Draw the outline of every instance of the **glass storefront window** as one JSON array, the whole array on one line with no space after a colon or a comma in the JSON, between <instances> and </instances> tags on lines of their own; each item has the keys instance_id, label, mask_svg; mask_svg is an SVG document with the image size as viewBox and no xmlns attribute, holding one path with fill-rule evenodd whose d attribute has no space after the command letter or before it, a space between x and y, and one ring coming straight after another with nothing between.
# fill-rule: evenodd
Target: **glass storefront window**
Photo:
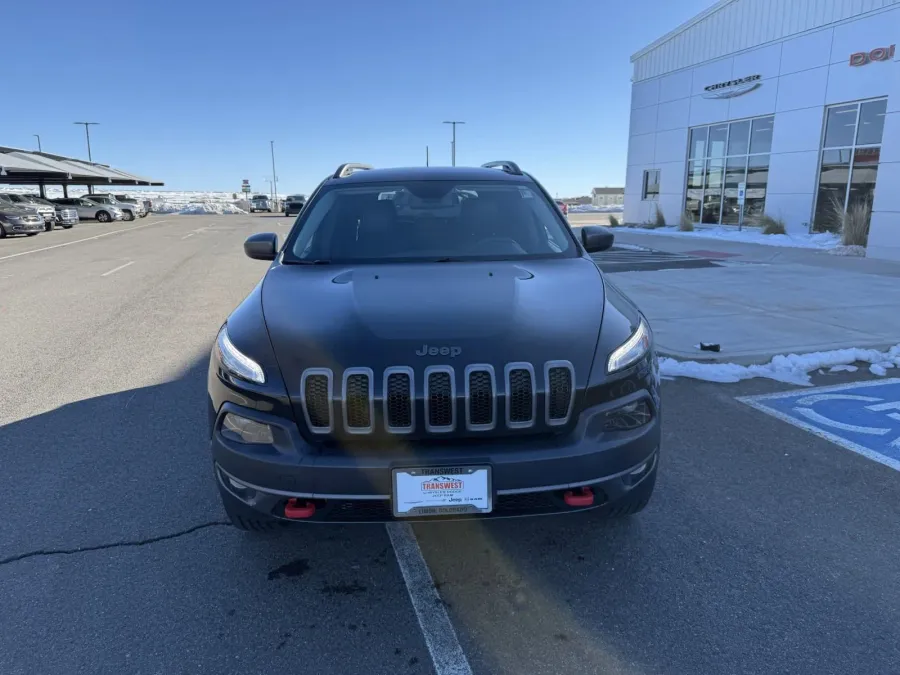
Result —
<instances>
[{"instance_id":1,"label":"glass storefront window","mask_svg":"<svg viewBox=\"0 0 900 675\"><path fill-rule=\"evenodd\" d=\"M690 130L689 157L684 209L693 222L712 224L735 224L739 223L740 209L737 203L738 184L742 182L748 183L744 211L745 222L749 215L762 213L764 209L768 174L768 166L774 126L773 116L695 127ZM696 161L706 157L707 161Z\"/></svg>"},{"instance_id":2,"label":"glass storefront window","mask_svg":"<svg viewBox=\"0 0 900 675\"><path fill-rule=\"evenodd\" d=\"M750 153L753 154L771 152L772 141L774 126L774 117L755 118L752 122L752 130L750 144Z\"/></svg>"},{"instance_id":3,"label":"glass storefront window","mask_svg":"<svg viewBox=\"0 0 900 675\"><path fill-rule=\"evenodd\" d=\"M813 225L815 231L841 231L845 211L852 206L862 204L871 210L882 140L887 99L877 99L858 103L837 105L827 109L824 147L822 151Z\"/></svg>"},{"instance_id":4,"label":"glass storefront window","mask_svg":"<svg viewBox=\"0 0 900 675\"><path fill-rule=\"evenodd\" d=\"M847 146L852 146L854 141L858 108L857 104L838 106L830 108L827 115L824 148Z\"/></svg>"},{"instance_id":5,"label":"glass storefront window","mask_svg":"<svg viewBox=\"0 0 900 675\"><path fill-rule=\"evenodd\" d=\"M886 98L876 101L872 101L861 104L860 109L856 145L867 145L880 144L882 140L887 102Z\"/></svg>"},{"instance_id":6,"label":"glass storefront window","mask_svg":"<svg viewBox=\"0 0 900 675\"><path fill-rule=\"evenodd\" d=\"M708 131L708 127L700 127L691 130L690 137L690 158L704 158L706 155L706 147Z\"/></svg>"},{"instance_id":7,"label":"glass storefront window","mask_svg":"<svg viewBox=\"0 0 900 675\"><path fill-rule=\"evenodd\" d=\"M733 122L730 126L728 149L728 156L747 155L749 150L749 145L750 121Z\"/></svg>"},{"instance_id":8,"label":"glass storefront window","mask_svg":"<svg viewBox=\"0 0 900 675\"><path fill-rule=\"evenodd\" d=\"M706 173L704 185L704 190L702 220L703 223L720 223L723 176L724 168L724 160L718 159L713 160L708 160L706 164Z\"/></svg>"},{"instance_id":9,"label":"glass storefront window","mask_svg":"<svg viewBox=\"0 0 900 675\"><path fill-rule=\"evenodd\" d=\"M747 156L727 158L724 183L724 197L722 211L722 224L738 224L740 210L737 199L739 183L744 182L746 178L746 172ZM746 128L749 134L749 123Z\"/></svg>"},{"instance_id":10,"label":"glass storefront window","mask_svg":"<svg viewBox=\"0 0 900 675\"><path fill-rule=\"evenodd\" d=\"M698 162L690 162L688 167L687 188L686 195L685 210L692 219L693 222L699 222L704 184L704 162L700 161Z\"/></svg>"},{"instance_id":11,"label":"glass storefront window","mask_svg":"<svg viewBox=\"0 0 900 675\"><path fill-rule=\"evenodd\" d=\"M728 124L712 125L709 128L708 157L724 157L726 154L726 147L729 129Z\"/></svg>"}]
</instances>

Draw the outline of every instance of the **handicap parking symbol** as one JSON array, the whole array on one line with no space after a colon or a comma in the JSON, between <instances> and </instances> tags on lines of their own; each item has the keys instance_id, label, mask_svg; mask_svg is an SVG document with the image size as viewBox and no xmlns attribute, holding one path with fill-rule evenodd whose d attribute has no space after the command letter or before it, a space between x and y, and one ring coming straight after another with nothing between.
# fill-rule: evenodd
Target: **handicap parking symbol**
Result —
<instances>
[{"instance_id":1,"label":"handicap parking symbol","mask_svg":"<svg viewBox=\"0 0 900 675\"><path fill-rule=\"evenodd\" d=\"M741 397L737 399L757 409L880 463L900 471L900 377L882 380L803 389L771 394Z\"/></svg>"}]
</instances>

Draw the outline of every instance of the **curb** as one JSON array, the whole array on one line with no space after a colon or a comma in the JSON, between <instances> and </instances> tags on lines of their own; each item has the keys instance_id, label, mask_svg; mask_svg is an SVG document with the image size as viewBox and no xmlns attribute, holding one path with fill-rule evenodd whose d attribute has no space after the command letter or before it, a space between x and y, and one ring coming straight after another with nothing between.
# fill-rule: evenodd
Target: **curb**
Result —
<instances>
[{"instance_id":1,"label":"curb","mask_svg":"<svg viewBox=\"0 0 900 675\"><path fill-rule=\"evenodd\" d=\"M705 364L730 363L745 366L767 364L774 356L792 354L805 354L819 352L833 351L843 349L873 349L884 352L900 343L900 336L897 340L886 342L877 342L838 346L830 345L812 346L798 350L763 351L734 353L722 352L701 352L700 350L688 352L657 346L657 352L660 357L668 357L680 361L692 361Z\"/></svg>"}]
</instances>

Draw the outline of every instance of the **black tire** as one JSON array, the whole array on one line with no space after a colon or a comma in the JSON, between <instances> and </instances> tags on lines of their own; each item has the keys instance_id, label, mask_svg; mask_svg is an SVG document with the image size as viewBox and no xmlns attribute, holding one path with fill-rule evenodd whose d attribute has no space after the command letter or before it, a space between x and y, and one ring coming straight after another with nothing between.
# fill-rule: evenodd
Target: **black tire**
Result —
<instances>
[{"instance_id":1,"label":"black tire","mask_svg":"<svg viewBox=\"0 0 900 675\"><path fill-rule=\"evenodd\" d=\"M26 233L26 236L31 237L35 236L39 233L35 232L28 232L30 233Z\"/></svg>"},{"instance_id":2,"label":"black tire","mask_svg":"<svg viewBox=\"0 0 900 675\"><path fill-rule=\"evenodd\" d=\"M64 229L68 230L73 228L74 226L73 224L70 224L66 225L62 225L63 229Z\"/></svg>"},{"instance_id":3,"label":"black tire","mask_svg":"<svg viewBox=\"0 0 900 675\"><path fill-rule=\"evenodd\" d=\"M45 223L45 231L48 232L52 231L54 229L54 225L51 221L51 223Z\"/></svg>"},{"instance_id":4,"label":"black tire","mask_svg":"<svg viewBox=\"0 0 900 675\"><path fill-rule=\"evenodd\" d=\"M657 476L658 464L652 471L638 486L633 489L623 498L609 505L602 510L604 516L610 518L621 518L633 515L642 511L648 504L654 491Z\"/></svg>"},{"instance_id":5,"label":"black tire","mask_svg":"<svg viewBox=\"0 0 900 675\"><path fill-rule=\"evenodd\" d=\"M98 222L106 223L111 221L111 215L107 212L102 210L96 213L96 218Z\"/></svg>"},{"instance_id":6,"label":"black tire","mask_svg":"<svg viewBox=\"0 0 900 675\"><path fill-rule=\"evenodd\" d=\"M286 527L288 524L273 518L269 518L250 508L238 499L229 493L220 485L219 490L224 509L232 525L239 530L264 534L270 534Z\"/></svg>"},{"instance_id":7,"label":"black tire","mask_svg":"<svg viewBox=\"0 0 900 675\"><path fill-rule=\"evenodd\" d=\"M269 213L272 213L272 209L267 209L268 214Z\"/></svg>"},{"instance_id":8,"label":"black tire","mask_svg":"<svg viewBox=\"0 0 900 675\"><path fill-rule=\"evenodd\" d=\"M2 225L0 225L0 239L5 238L7 235L6 231Z\"/></svg>"},{"instance_id":9,"label":"black tire","mask_svg":"<svg viewBox=\"0 0 900 675\"><path fill-rule=\"evenodd\" d=\"M135 217L133 212L129 210L125 210L123 211L124 215L124 220L129 222L135 220Z\"/></svg>"}]
</instances>

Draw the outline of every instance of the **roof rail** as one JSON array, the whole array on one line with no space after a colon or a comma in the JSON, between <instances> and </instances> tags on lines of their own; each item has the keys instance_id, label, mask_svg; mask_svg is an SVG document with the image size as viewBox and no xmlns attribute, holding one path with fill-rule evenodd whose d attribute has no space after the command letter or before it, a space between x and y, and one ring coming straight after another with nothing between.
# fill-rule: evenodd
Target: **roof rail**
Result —
<instances>
[{"instance_id":1,"label":"roof rail","mask_svg":"<svg viewBox=\"0 0 900 675\"><path fill-rule=\"evenodd\" d=\"M484 168L498 168L505 172L515 175L523 175L523 173L517 164L511 161L505 160L495 161L486 163L481 166Z\"/></svg>"},{"instance_id":2,"label":"roof rail","mask_svg":"<svg viewBox=\"0 0 900 675\"><path fill-rule=\"evenodd\" d=\"M342 178L350 176L355 170L370 170L374 168L370 165L358 163L345 163L340 165L331 178Z\"/></svg>"}]
</instances>

